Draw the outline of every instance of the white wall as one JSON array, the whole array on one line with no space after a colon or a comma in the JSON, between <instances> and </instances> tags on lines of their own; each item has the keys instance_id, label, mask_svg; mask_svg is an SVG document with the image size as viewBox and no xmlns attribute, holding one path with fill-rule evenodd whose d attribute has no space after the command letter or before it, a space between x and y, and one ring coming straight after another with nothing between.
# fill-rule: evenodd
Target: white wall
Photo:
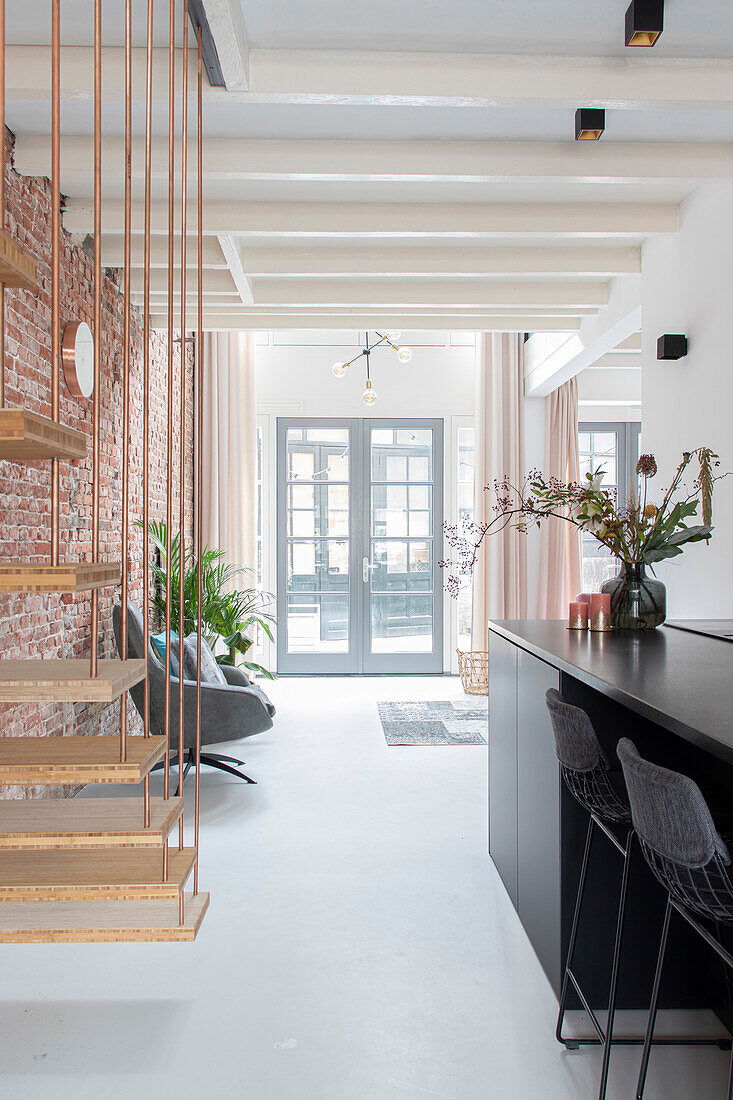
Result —
<instances>
[{"instance_id":1,"label":"white wall","mask_svg":"<svg viewBox=\"0 0 733 1100\"><path fill-rule=\"evenodd\" d=\"M333 362L350 360L363 345L363 333L314 332L260 333L256 350L258 406L286 400L300 403L304 416L379 416L449 417L455 414L473 415L476 342L474 333L447 333L443 332L403 333L399 342L412 347L414 354L410 364L401 364L391 348L379 348L371 356L372 380L379 400L369 411L360 402L365 379L364 359L352 365L343 379L334 378L331 371Z\"/></svg>"},{"instance_id":2,"label":"white wall","mask_svg":"<svg viewBox=\"0 0 733 1100\"><path fill-rule=\"evenodd\" d=\"M278 416L371 417L409 417L442 418L444 422L444 518L451 522L457 513L456 454L458 426L472 423L474 404L476 334L471 332L402 332L399 342L414 349L412 362L403 365L390 348L379 348L371 356L371 376L379 401L369 410L360 402L365 380L364 359L354 364L340 380L332 376L333 362L351 360L364 345L364 333L308 330L256 334L257 405L267 435L268 529L271 552L265 579L265 587L275 588L274 545L275 519L275 421ZM448 595L444 599L444 668L455 671L457 616L455 603ZM274 654L269 653L270 667L274 664Z\"/></svg>"},{"instance_id":3,"label":"white wall","mask_svg":"<svg viewBox=\"0 0 733 1100\"><path fill-rule=\"evenodd\" d=\"M733 406L733 366L731 352L731 329L733 321L733 184L700 186L682 205L679 234L647 240L642 251L643 367L642 396L644 451L655 453L661 469L655 484L661 489L667 485L683 451L707 444L720 453L723 471L733 469L733 432L730 425ZM678 560L659 566L658 575L668 585L669 617L733 617L733 571L731 567L731 540L733 536L733 478L720 482L716 492L714 522L716 530L710 545L689 546ZM678 361L656 361L656 338L666 332L688 335L689 355Z\"/></svg>"}]
</instances>

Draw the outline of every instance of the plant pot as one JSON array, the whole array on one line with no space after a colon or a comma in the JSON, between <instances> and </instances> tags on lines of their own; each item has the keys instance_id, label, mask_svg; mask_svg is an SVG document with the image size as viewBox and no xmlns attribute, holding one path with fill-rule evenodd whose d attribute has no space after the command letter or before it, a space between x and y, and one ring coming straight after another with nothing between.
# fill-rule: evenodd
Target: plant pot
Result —
<instances>
[{"instance_id":1,"label":"plant pot","mask_svg":"<svg viewBox=\"0 0 733 1100\"><path fill-rule=\"evenodd\" d=\"M635 630L654 629L662 624L666 617L666 589L664 584L657 579L647 576L645 564L639 562L621 562L619 574L603 584L601 591L611 595L611 624L614 629Z\"/></svg>"}]
</instances>

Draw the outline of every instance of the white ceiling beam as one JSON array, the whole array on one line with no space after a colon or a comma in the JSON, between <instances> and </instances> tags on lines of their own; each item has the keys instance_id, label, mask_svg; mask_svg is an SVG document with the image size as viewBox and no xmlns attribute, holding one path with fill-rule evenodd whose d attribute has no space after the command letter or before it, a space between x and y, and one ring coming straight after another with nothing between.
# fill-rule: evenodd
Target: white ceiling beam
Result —
<instances>
[{"instance_id":1,"label":"white ceiling beam","mask_svg":"<svg viewBox=\"0 0 733 1100\"><path fill-rule=\"evenodd\" d=\"M239 300L239 294L229 270L210 270L205 271L203 283L205 294L230 294ZM168 285L168 275L166 270L159 268L150 271L150 290L151 296L160 295L167 295ZM138 267L131 271L131 289L134 294L142 294L144 290L144 270ZM189 294L196 295L196 280L187 269L187 290ZM176 266L174 270L174 293L178 293L180 285L180 267Z\"/></svg>"},{"instance_id":2,"label":"white ceiling beam","mask_svg":"<svg viewBox=\"0 0 733 1100\"><path fill-rule=\"evenodd\" d=\"M560 108L574 111L579 104L617 110L733 110L733 59L590 58L381 52L250 50L249 55L249 92L232 88L238 78L236 52L246 68L247 53L240 40L224 40L219 60L230 45L234 61L227 90L204 85L204 100L239 100L244 103L369 104L384 106L447 106L465 108L499 107ZM50 47L7 45L7 100L50 97ZM93 86L93 53L91 47L63 46L61 53L62 98L91 98ZM103 96L118 99L124 83L124 49L106 46L103 56ZM167 97L167 50L159 47L154 54L154 98ZM145 50L133 49L133 94L144 97ZM206 8L229 6L231 19L237 16L235 0L206 0ZM224 32L218 33L217 50Z\"/></svg>"},{"instance_id":3,"label":"white ceiling beam","mask_svg":"<svg viewBox=\"0 0 733 1100\"><path fill-rule=\"evenodd\" d=\"M477 308L485 307L537 309L541 307L591 308L605 305L608 300L608 284L596 282L575 282L553 281L541 283L467 280L445 281L424 279L415 282L392 280L382 283L372 280L362 282L355 280L321 280L311 279L263 280L254 283L254 295L256 306L371 306L386 308L407 305Z\"/></svg>"},{"instance_id":4,"label":"white ceiling beam","mask_svg":"<svg viewBox=\"0 0 733 1100\"><path fill-rule=\"evenodd\" d=\"M290 51L253 51L251 57L251 89L254 94L278 94L291 102L327 98L331 101L428 104L470 107L515 107L560 108L573 110L580 105L632 110L662 109L671 111L729 109L733 106L733 61L726 59L683 60L633 57L607 58L526 55L510 56L402 52Z\"/></svg>"},{"instance_id":5,"label":"white ceiling beam","mask_svg":"<svg viewBox=\"0 0 733 1100\"><path fill-rule=\"evenodd\" d=\"M249 86L250 50L240 0L201 0L216 51L227 91L239 91L246 92Z\"/></svg>"},{"instance_id":6,"label":"white ceiling beam","mask_svg":"<svg viewBox=\"0 0 733 1100\"><path fill-rule=\"evenodd\" d=\"M231 235L218 235L218 242L228 265L229 271L237 290L244 305L252 305L254 301L252 285L244 270L236 239Z\"/></svg>"},{"instance_id":7,"label":"white ceiling beam","mask_svg":"<svg viewBox=\"0 0 733 1100\"><path fill-rule=\"evenodd\" d=\"M433 203L251 203L234 201L207 203L204 214L203 234L218 236L232 234L240 238L259 237L388 238L493 238L537 235L546 238L636 238L661 233L672 233L678 230L678 207L668 204L609 203L605 204L565 203L480 204L476 203L437 204ZM90 233L94 227L92 206L70 202L64 213L64 226L70 232ZM111 201L104 204L103 231L118 234L124 231L124 203ZM168 217L167 203L153 203L150 228L153 234L167 234ZM145 209L137 202L132 207L133 225L141 232ZM195 207L191 206L190 216L195 218Z\"/></svg>"},{"instance_id":8,"label":"white ceiling beam","mask_svg":"<svg viewBox=\"0 0 733 1100\"><path fill-rule=\"evenodd\" d=\"M592 363L615 348L617 344L639 330L641 326L641 306L638 306L605 329L592 343L584 344L580 338L576 336L525 374L525 396L546 396L565 382L584 371ZM602 315L597 315L600 322Z\"/></svg>"},{"instance_id":9,"label":"white ceiling beam","mask_svg":"<svg viewBox=\"0 0 733 1100\"><path fill-rule=\"evenodd\" d=\"M124 266L124 236L111 234L102 234L102 263L104 267L120 268ZM202 265L205 269L227 269L227 264L216 238L206 237L203 242ZM151 237L150 246L150 258L151 270L168 269L168 246L164 237ZM144 241L143 236L135 235L131 241L131 268L142 268L145 262ZM187 268L196 269L198 264L197 251L197 238L195 234L187 236ZM176 250L179 258L180 238Z\"/></svg>"},{"instance_id":10,"label":"white ceiling beam","mask_svg":"<svg viewBox=\"0 0 733 1100\"><path fill-rule=\"evenodd\" d=\"M577 329L578 323L566 318L555 318L508 315L460 315L431 313L425 315L383 312L379 313L379 322L386 328L403 329L474 331L568 331ZM286 315L276 313L243 311L235 314L220 314L209 312L204 313L204 329L209 330L232 330L265 331L275 329L355 329L374 328L376 316L357 312L349 314L325 315L308 311ZM162 330L167 327L167 316L162 312L151 314L151 326Z\"/></svg>"},{"instance_id":11,"label":"white ceiling beam","mask_svg":"<svg viewBox=\"0 0 733 1100\"><path fill-rule=\"evenodd\" d=\"M528 246L489 248L440 246L428 249L419 247L317 248L304 249L247 247L241 251L242 264L250 278L276 277L325 276L336 278L359 276L400 276L406 278L421 276L563 276L567 275L612 277L620 274L639 273L641 269L641 251L639 247L582 246Z\"/></svg>"},{"instance_id":12,"label":"white ceiling beam","mask_svg":"<svg viewBox=\"0 0 733 1100\"><path fill-rule=\"evenodd\" d=\"M204 179L219 182L262 181L376 182L389 181L436 183L517 183L542 180L591 182L622 185L661 180L729 181L733 176L733 151L730 144L676 143L555 142L345 141L284 141L211 138L205 141ZM61 138L62 185L70 195L88 187L93 163L93 143L90 136L69 136ZM50 137L34 135L18 135L15 147L15 168L25 176L48 176L50 171ZM125 147L123 138L111 137L103 141L102 172L118 179L124 173ZM168 180L168 139L158 138L152 147L152 177L159 180ZM143 139L135 139L132 150L132 175L140 181L144 176L145 154ZM192 164L189 171L193 179L196 164Z\"/></svg>"},{"instance_id":13,"label":"white ceiling beam","mask_svg":"<svg viewBox=\"0 0 733 1100\"><path fill-rule=\"evenodd\" d=\"M642 356L639 354L617 354L610 352L601 357L587 368L593 370L606 370L619 371L624 370L641 371L642 367Z\"/></svg>"}]
</instances>

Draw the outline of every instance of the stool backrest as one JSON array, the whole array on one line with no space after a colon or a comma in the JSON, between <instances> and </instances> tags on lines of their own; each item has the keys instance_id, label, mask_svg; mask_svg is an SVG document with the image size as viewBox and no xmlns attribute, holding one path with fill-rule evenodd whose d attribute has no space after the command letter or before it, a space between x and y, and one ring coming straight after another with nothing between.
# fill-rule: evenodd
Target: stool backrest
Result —
<instances>
[{"instance_id":1,"label":"stool backrest","mask_svg":"<svg viewBox=\"0 0 733 1100\"><path fill-rule=\"evenodd\" d=\"M546 693L546 702L554 731L556 754L563 767L579 772L588 772L600 767L608 770L608 762L588 715L582 709L566 703L557 689L549 689Z\"/></svg>"},{"instance_id":2,"label":"stool backrest","mask_svg":"<svg viewBox=\"0 0 733 1100\"><path fill-rule=\"evenodd\" d=\"M726 845L717 830L707 804L697 784L689 777L662 767L644 759L630 740L624 737L619 743L617 751L623 770L631 807L633 824L640 839L660 856L686 868L703 868L717 855L726 866L730 863L730 856Z\"/></svg>"}]
</instances>

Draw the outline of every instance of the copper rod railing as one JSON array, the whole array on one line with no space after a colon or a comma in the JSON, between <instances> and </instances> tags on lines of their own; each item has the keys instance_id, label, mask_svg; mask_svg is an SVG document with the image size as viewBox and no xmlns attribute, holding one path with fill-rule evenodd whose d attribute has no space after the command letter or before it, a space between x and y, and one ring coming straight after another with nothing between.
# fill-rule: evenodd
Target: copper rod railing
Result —
<instances>
[{"instance_id":1,"label":"copper rod railing","mask_svg":"<svg viewBox=\"0 0 733 1100\"><path fill-rule=\"evenodd\" d=\"M169 0L169 82L168 153L168 242L167 329L167 385L168 389L167 414L167 499L166 522L166 618L165 629L166 639L165 682L165 729L164 798L169 798L170 770L171 669L170 665L172 592L171 577L171 554L173 511L173 282L174 252L174 209L175 127L174 108L175 86L175 0ZM163 856L163 878L167 879L168 865L168 842L166 838Z\"/></svg>"},{"instance_id":2,"label":"copper rod railing","mask_svg":"<svg viewBox=\"0 0 733 1100\"><path fill-rule=\"evenodd\" d=\"M99 534L100 524L99 493L100 489L100 377L102 333L101 316L102 279L101 270L101 104L102 100L101 77L101 0L95 0L94 7L94 235L94 301L93 305L94 351L93 435L92 480L92 560L98 563L100 546ZM98 636L99 592L93 588L91 596L91 644L90 674L93 679L98 673Z\"/></svg>"},{"instance_id":3,"label":"copper rod railing","mask_svg":"<svg viewBox=\"0 0 733 1100\"><path fill-rule=\"evenodd\" d=\"M201 644L202 622L202 493L203 391L203 312L202 289L202 255L203 251L202 196L203 163L202 150L202 97L203 93L202 30L199 25L197 36L197 329L196 354L197 410L195 496L197 572L197 650L195 762L194 819L194 844L196 851L194 868L193 889L194 895L198 893L199 847L199 821L201 726L201 664L202 648Z\"/></svg>"},{"instance_id":4,"label":"copper rod railing","mask_svg":"<svg viewBox=\"0 0 733 1100\"><path fill-rule=\"evenodd\" d=\"M128 621L129 557L129 463L130 433L130 351L131 293L131 190L132 184L131 161L132 133L132 45L131 0L125 0L125 125L124 228L124 258L123 367L122 389L123 405L122 455L122 581L121 604L121 654L123 659L127 659ZM126 761L127 745L127 692L120 699L120 743L121 761Z\"/></svg>"},{"instance_id":5,"label":"copper rod railing","mask_svg":"<svg viewBox=\"0 0 733 1100\"><path fill-rule=\"evenodd\" d=\"M148 0L147 11L146 73L144 230L144 293L143 316L143 538L143 647L146 661L149 647L150 624L149 589L150 582L149 547L149 397L150 371L150 289L151 189L152 100L153 16L154 0ZM145 737L150 737L149 702L149 681L147 675L143 684L143 724ZM150 826L150 777L147 773L144 782L144 823L146 828Z\"/></svg>"},{"instance_id":6,"label":"copper rod railing","mask_svg":"<svg viewBox=\"0 0 733 1100\"><path fill-rule=\"evenodd\" d=\"M51 233L52 237L51 258L51 376L51 393L52 419L57 423L59 419L60 347L60 128L60 0L52 0L52 49L51 53L52 113L52 142ZM59 513L60 503L59 480L59 460L55 457L51 462L51 565L59 565Z\"/></svg>"},{"instance_id":7,"label":"copper rod railing","mask_svg":"<svg viewBox=\"0 0 733 1100\"><path fill-rule=\"evenodd\" d=\"M184 576L186 470L186 376L187 352L186 329L186 266L187 260L186 237L187 227L186 206L187 202L188 112L188 0L182 0L182 71L181 172L181 222L180 321L181 327L179 456L180 460L179 503L179 538L180 558L179 581L179 629L181 653L181 667L179 683L178 794L183 800L184 746L184 705L182 649L185 631L184 616ZM184 835L184 822L182 813L179 822L179 848L183 849ZM181 924L183 922L183 908L181 908ZM181 893L181 907L183 906L183 893Z\"/></svg>"},{"instance_id":8,"label":"copper rod railing","mask_svg":"<svg viewBox=\"0 0 733 1100\"><path fill-rule=\"evenodd\" d=\"M0 0L0 230L4 229L5 191L5 0ZM5 401L5 287L0 282L0 408L4 407Z\"/></svg>"}]
</instances>

